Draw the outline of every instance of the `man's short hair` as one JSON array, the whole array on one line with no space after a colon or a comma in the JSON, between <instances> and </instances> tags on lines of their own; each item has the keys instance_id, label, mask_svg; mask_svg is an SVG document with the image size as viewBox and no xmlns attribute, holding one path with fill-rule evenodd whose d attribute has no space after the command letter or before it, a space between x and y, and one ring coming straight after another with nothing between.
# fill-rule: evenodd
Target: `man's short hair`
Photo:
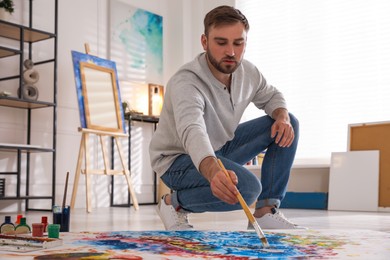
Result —
<instances>
[{"instance_id":1,"label":"man's short hair","mask_svg":"<svg viewBox=\"0 0 390 260\"><path fill-rule=\"evenodd\" d=\"M213 9L207 13L204 19L204 33L207 37L209 32L210 28L215 27L222 25L226 25L233 24L240 22L244 25L246 31L250 30L249 29L249 23L245 16L237 9L233 7L224 5L220 6Z\"/></svg>"}]
</instances>

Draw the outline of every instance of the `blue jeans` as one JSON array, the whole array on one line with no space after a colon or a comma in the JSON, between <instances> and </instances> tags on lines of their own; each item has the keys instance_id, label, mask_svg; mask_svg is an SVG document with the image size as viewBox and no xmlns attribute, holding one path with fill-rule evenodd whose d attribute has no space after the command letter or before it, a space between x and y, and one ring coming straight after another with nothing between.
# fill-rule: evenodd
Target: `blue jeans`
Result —
<instances>
[{"instance_id":1,"label":"blue jeans","mask_svg":"<svg viewBox=\"0 0 390 260\"><path fill-rule=\"evenodd\" d=\"M273 205L279 207L281 202L285 195L288 182L297 147L299 134L299 121L290 113L291 123L294 129L295 138L291 146L283 148L278 146L271 137L271 127L275 120L268 116L263 116L243 123L238 126L236 130L234 139L228 142L219 150L215 152L216 156L221 160L226 169L234 171L238 178L237 188L249 206L256 201L256 208ZM209 183L196 168L187 154L183 154L177 158L167 171L161 177L162 181L173 191L172 196L172 205L178 210L199 213L209 211L228 211L241 209L240 204L231 205L226 203L215 197L212 193ZM243 166L242 166L267 148L261 168L261 180L255 175Z\"/></svg>"}]
</instances>

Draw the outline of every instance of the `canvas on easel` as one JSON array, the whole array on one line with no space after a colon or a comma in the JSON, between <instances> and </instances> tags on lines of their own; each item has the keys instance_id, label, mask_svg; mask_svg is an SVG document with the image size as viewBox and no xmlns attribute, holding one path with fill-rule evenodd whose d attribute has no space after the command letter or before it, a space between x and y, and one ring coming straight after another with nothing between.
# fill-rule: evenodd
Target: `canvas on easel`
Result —
<instances>
[{"instance_id":1,"label":"canvas on easel","mask_svg":"<svg viewBox=\"0 0 390 260\"><path fill-rule=\"evenodd\" d=\"M124 175L126 179L134 207L138 210L138 203L132 183L129 171L126 165L121 145L119 138L127 137L125 125L119 86L115 62L101 58L88 54L88 46L86 54L74 51L72 51L72 55L79 108L81 126L79 130L82 134L77 165L76 169L71 202L71 208L73 208L75 203L80 174L85 174L86 185L87 207L87 211L91 213L90 182L90 174L115 175ZM89 135L96 135L99 140L104 165L104 169L91 169L89 152L90 154ZM111 169L107 152L107 146L105 141L108 138L112 139L119 155L122 168L118 170ZM84 168L82 168L84 161Z\"/></svg>"}]
</instances>

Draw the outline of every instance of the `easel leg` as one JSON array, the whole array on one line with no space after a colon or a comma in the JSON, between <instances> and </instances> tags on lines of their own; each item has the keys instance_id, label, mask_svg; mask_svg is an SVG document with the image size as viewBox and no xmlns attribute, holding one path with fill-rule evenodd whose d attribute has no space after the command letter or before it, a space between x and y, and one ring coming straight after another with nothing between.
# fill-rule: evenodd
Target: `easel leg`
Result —
<instances>
[{"instance_id":1,"label":"easel leg","mask_svg":"<svg viewBox=\"0 0 390 260\"><path fill-rule=\"evenodd\" d=\"M74 207L77 194L77 191L79 183L79 179L81 171L81 167L83 159L83 155L85 151L84 148L84 134L82 134L82 139L81 137L79 152L77 164L75 173L75 177L73 185L73 189L70 206L72 210Z\"/></svg>"},{"instance_id":2,"label":"easel leg","mask_svg":"<svg viewBox=\"0 0 390 260\"><path fill-rule=\"evenodd\" d=\"M89 152L86 151L89 151L89 135L85 133L84 143L85 157L85 172L86 192L86 201L87 213L92 212L91 200L90 195L90 176L89 169L90 163Z\"/></svg>"},{"instance_id":3,"label":"easel leg","mask_svg":"<svg viewBox=\"0 0 390 260\"><path fill-rule=\"evenodd\" d=\"M115 143L116 143L120 159L124 175L125 175L129 190L133 203L135 210L138 210L139 208L138 200L137 200L135 192L131 179L130 174L125 164L124 160L124 156L123 154L121 145L117 137L115 137Z\"/></svg>"},{"instance_id":4,"label":"easel leg","mask_svg":"<svg viewBox=\"0 0 390 260\"><path fill-rule=\"evenodd\" d=\"M109 164L107 156L107 151L105 143L104 145L104 140L102 135L99 135L100 144L101 146L103 159L104 165L104 174L109 174L109 170L110 170Z\"/></svg>"}]
</instances>

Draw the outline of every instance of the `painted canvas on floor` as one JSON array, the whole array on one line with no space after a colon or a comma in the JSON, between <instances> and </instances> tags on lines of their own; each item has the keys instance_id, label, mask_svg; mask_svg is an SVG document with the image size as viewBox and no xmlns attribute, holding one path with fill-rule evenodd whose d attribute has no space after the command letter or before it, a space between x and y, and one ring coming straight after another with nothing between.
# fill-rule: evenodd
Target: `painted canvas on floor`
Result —
<instances>
[{"instance_id":1,"label":"painted canvas on floor","mask_svg":"<svg viewBox=\"0 0 390 260\"><path fill-rule=\"evenodd\" d=\"M295 259L384 259L390 259L390 233L362 230L291 230L283 231L265 232L271 246L268 250L263 248L255 232L245 231L140 231L77 233L61 233L64 242L62 247L36 251L24 254L0 252L0 259L12 259L16 257L20 259Z\"/></svg>"}]
</instances>

